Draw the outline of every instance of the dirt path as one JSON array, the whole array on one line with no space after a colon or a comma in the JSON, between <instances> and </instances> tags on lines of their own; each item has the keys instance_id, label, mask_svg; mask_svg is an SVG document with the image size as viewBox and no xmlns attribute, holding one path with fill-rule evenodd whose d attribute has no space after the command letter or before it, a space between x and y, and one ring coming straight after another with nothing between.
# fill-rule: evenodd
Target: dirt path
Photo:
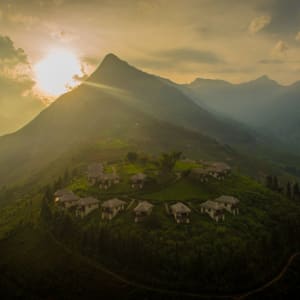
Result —
<instances>
[{"instance_id":1,"label":"dirt path","mask_svg":"<svg viewBox=\"0 0 300 300\"><path fill-rule=\"evenodd\" d=\"M175 296L195 298L202 299L230 299L241 300L258 293L263 291L277 282L283 277L292 263L296 257L300 256L300 252L297 252L290 256L290 257L279 274L275 277L260 287L248 291L244 293L236 294L223 294L225 295L216 294L183 292L148 286L144 284L129 280L111 271L99 263L95 261L84 256L80 255L83 260L89 265L108 275L124 284L143 290L147 290L151 292ZM68 253L74 253L71 249L67 247L61 242L55 238L51 232L47 232L53 240L53 241L61 247Z\"/></svg>"}]
</instances>

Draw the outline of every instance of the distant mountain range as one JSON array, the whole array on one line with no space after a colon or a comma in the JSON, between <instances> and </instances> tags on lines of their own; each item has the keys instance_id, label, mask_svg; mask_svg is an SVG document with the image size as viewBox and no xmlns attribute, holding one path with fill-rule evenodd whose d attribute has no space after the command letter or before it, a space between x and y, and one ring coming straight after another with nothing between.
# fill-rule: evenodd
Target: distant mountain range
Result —
<instances>
[{"instance_id":1,"label":"distant mountain range","mask_svg":"<svg viewBox=\"0 0 300 300\"><path fill-rule=\"evenodd\" d=\"M193 96L189 96L186 91L198 91L197 86L210 86L216 84L212 82L199 81L194 83L189 87L182 88L168 80L143 72L131 66L114 55L108 54L96 71L83 84L59 98L51 105L40 113L34 120L17 132L0 138L0 185L26 181L29 177L38 176L42 170L51 164L57 168L64 168L67 161L76 164L77 154L92 150L107 154L101 156L110 155L116 150L112 147L111 152L109 147L102 148L94 146L107 140L121 140L127 147L124 151L131 149L150 152L156 152L171 150L179 150L191 156L214 160L216 159L227 160L234 164L257 171L266 166L260 162L256 167L253 161L256 153L263 144L264 150L267 145L261 137L238 122L210 112L193 101ZM247 153L249 148L254 149L253 153L239 154L239 149L246 149ZM216 85L228 87L232 85L224 82L217 82ZM276 84L264 78L257 81L266 81L270 84ZM272 152L263 150L270 156ZM203 104L208 106L207 101Z\"/></svg>"},{"instance_id":2,"label":"distant mountain range","mask_svg":"<svg viewBox=\"0 0 300 300\"><path fill-rule=\"evenodd\" d=\"M187 153L201 154L205 157L226 159L230 156L226 147L219 144L206 133L221 139L241 142L251 140L249 133L244 134L229 124L227 128L225 123L216 119L209 113L202 109L175 87L154 76L137 70L110 53L99 67L84 84L57 99L54 103L40 113L34 120L17 132L0 138L0 184L9 184L17 182L25 182L28 178L38 174L44 168L60 160L63 167L65 162L61 158L71 159L74 155L91 147L104 140L120 139L134 149L156 152L167 150L181 150ZM103 150L100 146L99 153Z\"/></svg>"},{"instance_id":3,"label":"distant mountain range","mask_svg":"<svg viewBox=\"0 0 300 300\"><path fill-rule=\"evenodd\" d=\"M300 121L299 117L300 107L300 81L288 86L281 85L266 76L262 76L252 81L239 84L232 84L226 81L205 79L198 78L190 84L184 86L185 92L191 96L195 102L213 112L226 116L243 123L261 133L274 137L284 143L289 149L298 151L300 148Z\"/></svg>"}]
</instances>

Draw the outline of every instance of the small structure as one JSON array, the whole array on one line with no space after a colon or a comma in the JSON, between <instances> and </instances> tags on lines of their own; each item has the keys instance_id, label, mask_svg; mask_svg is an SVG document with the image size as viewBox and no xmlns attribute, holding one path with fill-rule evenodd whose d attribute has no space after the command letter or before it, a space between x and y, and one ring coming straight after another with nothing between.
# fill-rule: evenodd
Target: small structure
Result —
<instances>
[{"instance_id":1,"label":"small structure","mask_svg":"<svg viewBox=\"0 0 300 300\"><path fill-rule=\"evenodd\" d=\"M218 203L211 200L209 200L201 204L200 205L201 213L207 213L211 218L217 222L220 220L225 220L224 210L222 206Z\"/></svg>"},{"instance_id":2,"label":"small structure","mask_svg":"<svg viewBox=\"0 0 300 300\"><path fill-rule=\"evenodd\" d=\"M177 203L170 206L170 210L175 219L176 222L179 223L190 223L189 214L190 216L191 210L188 206L180 202L177 202Z\"/></svg>"},{"instance_id":3,"label":"small structure","mask_svg":"<svg viewBox=\"0 0 300 300\"><path fill-rule=\"evenodd\" d=\"M72 194L73 192L69 190L65 189L59 189L61 190L57 190L54 194L54 200L55 202L59 202L60 198L65 195L68 194Z\"/></svg>"},{"instance_id":4,"label":"small structure","mask_svg":"<svg viewBox=\"0 0 300 300\"><path fill-rule=\"evenodd\" d=\"M207 169L206 169L209 174L210 175L215 178L219 180L221 180L225 178L231 172L231 168L228 164L221 162L213 162L215 163L211 163Z\"/></svg>"},{"instance_id":5,"label":"small structure","mask_svg":"<svg viewBox=\"0 0 300 300\"><path fill-rule=\"evenodd\" d=\"M66 209L68 209L77 205L77 201L78 202L80 198L75 194L71 191L65 190L59 190L54 194L55 198L55 203L56 203Z\"/></svg>"},{"instance_id":6,"label":"small structure","mask_svg":"<svg viewBox=\"0 0 300 300\"><path fill-rule=\"evenodd\" d=\"M146 217L150 215L152 213L153 205L147 201L142 201L134 208L135 218L135 222L137 222L141 221Z\"/></svg>"},{"instance_id":7,"label":"small structure","mask_svg":"<svg viewBox=\"0 0 300 300\"><path fill-rule=\"evenodd\" d=\"M76 207L76 215L82 217L86 216L87 215L96 209L100 208L99 207L99 200L96 199L92 197L85 197L87 198L82 198L77 202Z\"/></svg>"},{"instance_id":8,"label":"small structure","mask_svg":"<svg viewBox=\"0 0 300 300\"><path fill-rule=\"evenodd\" d=\"M130 178L131 183L131 187L133 188L137 188L142 189L144 186L145 182L147 178L147 177L148 176L143 173L139 173L134 175Z\"/></svg>"},{"instance_id":9,"label":"small structure","mask_svg":"<svg viewBox=\"0 0 300 300\"><path fill-rule=\"evenodd\" d=\"M104 204L101 205L102 209L102 216L101 214L102 219L106 219L110 220L118 214L119 212L124 210L125 208L126 202L117 198L113 198L102 203Z\"/></svg>"},{"instance_id":10,"label":"small structure","mask_svg":"<svg viewBox=\"0 0 300 300\"><path fill-rule=\"evenodd\" d=\"M109 173L107 174L102 174L99 178L99 188L107 190L109 188L113 185L118 184L120 181L120 177L115 173Z\"/></svg>"},{"instance_id":11,"label":"small structure","mask_svg":"<svg viewBox=\"0 0 300 300\"><path fill-rule=\"evenodd\" d=\"M87 178L89 182L93 185L97 183L103 174L103 165L100 163L93 163L88 166L87 174Z\"/></svg>"},{"instance_id":12,"label":"small structure","mask_svg":"<svg viewBox=\"0 0 300 300\"><path fill-rule=\"evenodd\" d=\"M234 215L240 214L239 213L239 209L238 207L239 199L236 198L232 196L228 196L224 195L222 196L217 198L213 201L219 203L223 208Z\"/></svg>"},{"instance_id":13,"label":"small structure","mask_svg":"<svg viewBox=\"0 0 300 300\"><path fill-rule=\"evenodd\" d=\"M189 175L190 178L198 180L201 182L207 182L209 179L210 175L208 170L203 168L195 168L193 169L192 169Z\"/></svg>"}]
</instances>

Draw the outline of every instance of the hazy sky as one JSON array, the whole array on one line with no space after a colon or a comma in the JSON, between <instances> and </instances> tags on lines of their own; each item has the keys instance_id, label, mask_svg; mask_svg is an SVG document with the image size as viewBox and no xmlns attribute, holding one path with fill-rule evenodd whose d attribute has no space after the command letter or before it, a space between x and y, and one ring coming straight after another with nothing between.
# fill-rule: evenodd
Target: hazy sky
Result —
<instances>
[{"instance_id":1,"label":"hazy sky","mask_svg":"<svg viewBox=\"0 0 300 300\"><path fill-rule=\"evenodd\" d=\"M161 75L177 82L189 82L196 77L219 78L235 82L245 81L266 74L285 85L300 79L300 0L207 0L111 0L0 0L0 59L5 56L3 51L11 51L17 61L27 58L29 65L34 65L52 48L61 47L70 49L80 57L88 73L99 63L106 53L112 52L143 70ZM14 48L6 46L11 41L14 43ZM8 36L9 40L2 38Z\"/></svg>"}]
</instances>

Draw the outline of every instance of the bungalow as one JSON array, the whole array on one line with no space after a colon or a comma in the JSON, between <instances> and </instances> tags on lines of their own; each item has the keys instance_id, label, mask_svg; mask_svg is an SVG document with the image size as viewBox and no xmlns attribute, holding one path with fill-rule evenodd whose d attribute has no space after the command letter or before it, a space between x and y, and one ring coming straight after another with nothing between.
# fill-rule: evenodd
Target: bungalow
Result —
<instances>
[{"instance_id":1,"label":"bungalow","mask_svg":"<svg viewBox=\"0 0 300 300\"><path fill-rule=\"evenodd\" d=\"M174 217L176 222L179 223L190 223L189 214L190 216L191 210L188 206L180 202L177 202L177 203L170 206L170 210Z\"/></svg>"},{"instance_id":2,"label":"bungalow","mask_svg":"<svg viewBox=\"0 0 300 300\"><path fill-rule=\"evenodd\" d=\"M219 203L209 200L201 204L200 205L201 213L207 213L211 218L217 222L220 220L225 220L225 217L223 207Z\"/></svg>"},{"instance_id":3,"label":"bungalow","mask_svg":"<svg viewBox=\"0 0 300 300\"><path fill-rule=\"evenodd\" d=\"M207 182L209 179L210 175L207 169L199 168L195 168L191 170L189 177L193 179L199 180L201 182Z\"/></svg>"},{"instance_id":4,"label":"bungalow","mask_svg":"<svg viewBox=\"0 0 300 300\"><path fill-rule=\"evenodd\" d=\"M223 179L231 172L231 168L228 164L221 162L214 162L216 163L211 163L207 169L208 173L213 177L219 180Z\"/></svg>"},{"instance_id":5,"label":"bungalow","mask_svg":"<svg viewBox=\"0 0 300 300\"><path fill-rule=\"evenodd\" d=\"M65 195L68 194L72 194L72 191L65 189L59 189L61 190L57 190L54 194L54 202L59 202L60 198Z\"/></svg>"},{"instance_id":6,"label":"bungalow","mask_svg":"<svg viewBox=\"0 0 300 300\"><path fill-rule=\"evenodd\" d=\"M85 197L87 198L82 198L77 202L76 209L76 215L82 217L86 216L87 215L96 209L100 208L99 207L99 200L96 199L92 197Z\"/></svg>"},{"instance_id":7,"label":"bungalow","mask_svg":"<svg viewBox=\"0 0 300 300\"><path fill-rule=\"evenodd\" d=\"M236 198L232 196L226 196L224 195L214 200L214 202L216 202L220 204L223 208L234 215L240 214L239 213L239 209L238 207L239 199Z\"/></svg>"},{"instance_id":8,"label":"bungalow","mask_svg":"<svg viewBox=\"0 0 300 300\"><path fill-rule=\"evenodd\" d=\"M101 206L102 208L102 216L101 214L102 219L106 219L110 220L118 214L119 212L124 210L125 208L126 202L116 198L105 201Z\"/></svg>"},{"instance_id":9,"label":"bungalow","mask_svg":"<svg viewBox=\"0 0 300 300\"><path fill-rule=\"evenodd\" d=\"M118 184L120 181L120 177L115 173L110 173L108 174L102 174L99 178L99 187L100 189L104 189L106 190L110 187L115 184Z\"/></svg>"},{"instance_id":10,"label":"bungalow","mask_svg":"<svg viewBox=\"0 0 300 300\"><path fill-rule=\"evenodd\" d=\"M89 182L93 185L97 183L99 180L99 179L103 174L103 165L100 163L93 163L88 166L87 174L87 178Z\"/></svg>"},{"instance_id":11,"label":"bungalow","mask_svg":"<svg viewBox=\"0 0 300 300\"><path fill-rule=\"evenodd\" d=\"M55 196L55 203L56 203L64 208L64 209L68 209L77 205L77 201L78 202L80 198L77 195L70 191L65 191L64 193L61 189L60 191L58 191L54 194Z\"/></svg>"},{"instance_id":12,"label":"bungalow","mask_svg":"<svg viewBox=\"0 0 300 300\"><path fill-rule=\"evenodd\" d=\"M135 222L138 222L143 220L143 219L151 214L153 207L154 206L150 203L146 201L142 201L134 208L135 218Z\"/></svg>"},{"instance_id":13,"label":"bungalow","mask_svg":"<svg viewBox=\"0 0 300 300\"><path fill-rule=\"evenodd\" d=\"M146 175L142 173L140 173L133 175L130 179L131 183L131 187L133 188L137 188L142 189L144 185L147 178L147 175Z\"/></svg>"}]
</instances>

